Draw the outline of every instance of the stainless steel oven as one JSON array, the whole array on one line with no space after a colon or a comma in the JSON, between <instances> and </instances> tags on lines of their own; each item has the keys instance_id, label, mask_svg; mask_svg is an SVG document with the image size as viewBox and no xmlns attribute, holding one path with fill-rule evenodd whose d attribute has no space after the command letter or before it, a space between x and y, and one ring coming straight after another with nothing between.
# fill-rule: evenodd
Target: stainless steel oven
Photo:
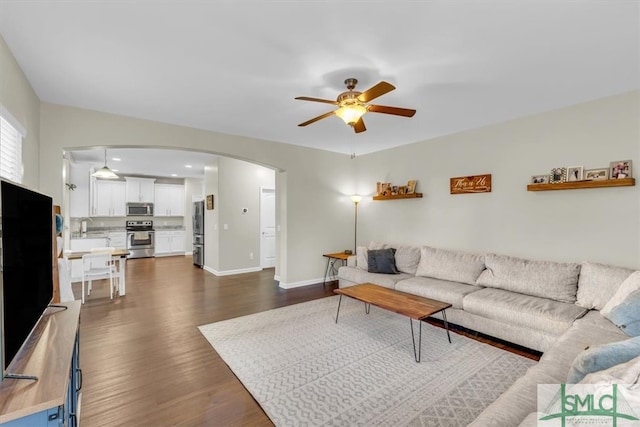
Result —
<instances>
[{"instance_id":1,"label":"stainless steel oven","mask_svg":"<svg viewBox=\"0 0 640 427\"><path fill-rule=\"evenodd\" d=\"M126 225L127 233L127 249L129 252L128 258L134 258L153 257L155 254L155 232L153 229L153 221L144 221L139 220L135 221L127 221Z\"/></svg>"}]
</instances>

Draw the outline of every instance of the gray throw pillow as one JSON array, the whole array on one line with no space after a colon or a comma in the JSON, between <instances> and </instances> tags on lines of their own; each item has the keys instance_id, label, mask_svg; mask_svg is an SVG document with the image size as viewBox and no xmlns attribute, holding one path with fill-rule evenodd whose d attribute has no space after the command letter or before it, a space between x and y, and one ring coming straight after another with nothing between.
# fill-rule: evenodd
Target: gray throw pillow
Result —
<instances>
[{"instance_id":1,"label":"gray throw pillow","mask_svg":"<svg viewBox=\"0 0 640 427\"><path fill-rule=\"evenodd\" d=\"M395 263L395 249L391 248L386 249L368 250L368 272L372 273L395 274L399 273Z\"/></svg>"}]
</instances>

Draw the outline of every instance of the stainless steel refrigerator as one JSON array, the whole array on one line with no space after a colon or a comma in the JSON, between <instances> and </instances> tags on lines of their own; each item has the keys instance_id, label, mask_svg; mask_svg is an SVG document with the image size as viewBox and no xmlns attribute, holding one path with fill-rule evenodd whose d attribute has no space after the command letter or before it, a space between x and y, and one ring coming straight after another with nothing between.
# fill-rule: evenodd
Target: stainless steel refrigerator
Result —
<instances>
[{"instance_id":1,"label":"stainless steel refrigerator","mask_svg":"<svg viewBox=\"0 0 640 427\"><path fill-rule=\"evenodd\" d=\"M201 268L203 267L204 263L204 201L193 202L193 215L192 219L193 225L193 264Z\"/></svg>"}]
</instances>

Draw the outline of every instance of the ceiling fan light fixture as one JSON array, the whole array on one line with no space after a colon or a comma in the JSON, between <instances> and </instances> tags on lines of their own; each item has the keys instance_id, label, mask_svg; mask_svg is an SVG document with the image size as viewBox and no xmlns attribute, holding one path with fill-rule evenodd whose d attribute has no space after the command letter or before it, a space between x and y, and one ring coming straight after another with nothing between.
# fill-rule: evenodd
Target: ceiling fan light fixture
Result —
<instances>
[{"instance_id":1,"label":"ceiling fan light fixture","mask_svg":"<svg viewBox=\"0 0 640 427\"><path fill-rule=\"evenodd\" d=\"M120 177L110 169L107 166L106 149L104 153L105 162L104 166L100 169L92 174L92 176L96 178L107 179L117 179Z\"/></svg>"},{"instance_id":2,"label":"ceiling fan light fixture","mask_svg":"<svg viewBox=\"0 0 640 427\"><path fill-rule=\"evenodd\" d=\"M334 113L343 120L347 124L352 126L368 111L364 106L356 104L343 106Z\"/></svg>"}]
</instances>

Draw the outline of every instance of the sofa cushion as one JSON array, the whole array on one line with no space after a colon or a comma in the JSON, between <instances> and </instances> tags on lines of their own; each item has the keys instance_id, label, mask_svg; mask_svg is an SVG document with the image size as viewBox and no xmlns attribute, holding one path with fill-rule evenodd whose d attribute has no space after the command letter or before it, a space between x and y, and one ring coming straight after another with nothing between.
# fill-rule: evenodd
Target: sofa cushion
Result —
<instances>
[{"instance_id":1,"label":"sofa cushion","mask_svg":"<svg viewBox=\"0 0 640 427\"><path fill-rule=\"evenodd\" d=\"M478 285L512 291L523 294L541 297L557 301L571 303L575 303L580 265L573 263L561 263L546 261L537 261L488 253L485 257L486 269L480 275L476 283Z\"/></svg>"},{"instance_id":2,"label":"sofa cushion","mask_svg":"<svg viewBox=\"0 0 640 427\"><path fill-rule=\"evenodd\" d=\"M634 270L602 264L587 262L583 262L581 266L578 284L577 297L576 304L589 309L601 310L616 292L622 282L634 272Z\"/></svg>"},{"instance_id":3,"label":"sofa cushion","mask_svg":"<svg viewBox=\"0 0 640 427\"><path fill-rule=\"evenodd\" d=\"M556 335L560 335L570 327L574 320L582 316L587 310L574 304L564 303L548 299L492 288L486 288L466 295L463 300L463 309L470 313L508 324L524 326Z\"/></svg>"},{"instance_id":4,"label":"sofa cushion","mask_svg":"<svg viewBox=\"0 0 640 427\"><path fill-rule=\"evenodd\" d=\"M368 250L368 272L372 273L393 274L399 273L399 272L395 264L395 249L391 248L386 249Z\"/></svg>"},{"instance_id":5,"label":"sofa cushion","mask_svg":"<svg viewBox=\"0 0 640 427\"><path fill-rule=\"evenodd\" d=\"M421 254L420 247L414 246L407 246L399 245L396 250L395 257L395 261L397 269L401 272L410 274L415 275L420 259Z\"/></svg>"},{"instance_id":6,"label":"sofa cushion","mask_svg":"<svg viewBox=\"0 0 640 427\"><path fill-rule=\"evenodd\" d=\"M544 353L538 364L541 368L543 367L547 372L557 378L556 383L565 383L567 374L575 358L587 347L606 344L621 341L629 338L624 334L608 320L601 316L598 311L590 311L581 318L576 320L568 330L556 339L555 343L548 349Z\"/></svg>"},{"instance_id":7,"label":"sofa cushion","mask_svg":"<svg viewBox=\"0 0 640 427\"><path fill-rule=\"evenodd\" d=\"M611 298L604 306L601 311L601 314L606 317L608 316L612 309L621 303L634 291L640 289L640 271L635 271L621 283L614 295Z\"/></svg>"},{"instance_id":8,"label":"sofa cushion","mask_svg":"<svg viewBox=\"0 0 640 427\"><path fill-rule=\"evenodd\" d=\"M623 331L627 335L633 337L640 336L640 290L636 290L629 295L622 303L616 306L610 311L606 317Z\"/></svg>"},{"instance_id":9,"label":"sofa cushion","mask_svg":"<svg viewBox=\"0 0 640 427\"><path fill-rule=\"evenodd\" d=\"M356 267L359 269L368 270L368 250L366 246L358 246L356 250Z\"/></svg>"},{"instance_id":10,"label":"sofa cushion","mask_svg":"<svg viewBox=\"0 0 640 427\"><path fill-rule=\"evenodd\" d=\"M406 273L392 274L394 275L375 273L370 273L362 269L343 266L339 268L338 275L339 279L358 284L363 283L371 283L393 289L398 281L412 277L414 277Z\"/></svg>"},{"instance_id":11,"label":"sofa cushion","mask_svg":"<svg viewBox=\"0 0 640 427\"><path fill-rule=\"evenodd\" d=\"M479 275L485 269L484 260L484 255L452 251L433 248L426 246L421 248L421 257L415 274L418 276L429 277L438 279L475 285Z\"/></svg>"},{"instance_id":12,"label":"sofa cushion","mask_svg":"<svg viewBox=\"0 0 640 427\"><path fill-rule=\"evenodd\" d=\"M566 383L570 384L578 384L588 373L597 372L628 361L640 356L640 336L622 341L591 347L581 352L575 359L568 374Z\"/></svg>"},{"instance_id":13,"label":"sofa cushion","mask_svg":"<svg viewBox=\"0 0 640 427\"><path fill-rule=\"evenodd\" d=\"M463 309L463 300L464 296L483 288L472 285L463 284L458 282L451 282L433 278L421 277L415 277L397 282L396 286L396 290L413 294L432 299L452 304L453 308Z\"/></svg>"}]
</instances>

